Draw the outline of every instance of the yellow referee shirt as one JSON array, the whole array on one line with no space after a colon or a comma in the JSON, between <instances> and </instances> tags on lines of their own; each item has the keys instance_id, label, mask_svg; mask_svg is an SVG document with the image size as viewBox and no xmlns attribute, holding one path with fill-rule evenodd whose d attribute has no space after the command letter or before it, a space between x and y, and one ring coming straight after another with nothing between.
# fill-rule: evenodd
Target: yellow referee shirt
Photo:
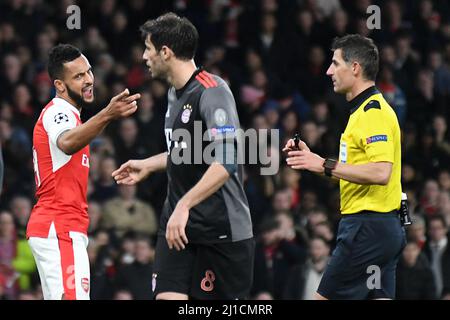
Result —
<instances>
[{"instance_id":1,"label":"yellow referee shirt","mask_svg":"<svg viewBox=\"0 0 450 320\"><path fill-rule=\"evenodd\" d=\"M340 181L341 213L346 214L356 213L365 210L379 212L390 212L399 208L401 200L401 155L400 130L396 114L383 97L381 93L374 86L365 90L351 101L351 114L346 128L341 138L339 160L340 162L355 165L373 162L389 162L393 163L391 176L387 185L363 185L349 182L342 179Z\"/></svg>"}]
</instances>

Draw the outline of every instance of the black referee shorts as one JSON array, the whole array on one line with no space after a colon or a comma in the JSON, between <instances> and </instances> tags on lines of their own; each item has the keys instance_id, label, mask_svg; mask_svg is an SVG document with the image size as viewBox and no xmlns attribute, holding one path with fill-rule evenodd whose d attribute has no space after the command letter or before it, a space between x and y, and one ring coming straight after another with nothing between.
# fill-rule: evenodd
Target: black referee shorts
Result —
<instances>
[{"instance_id":1,"label":"black referee shorts","mask_svg":"<svg viewBox=\"0 0 450 320\"><path fill-rule=\"evenodd\" d=\"M209 299L224 299L231 300L248 298L253 279L253 268L255 243L253 238L236 242L205 244L189 243L184 250L178 251L174 249L170 250L165 237L159 236L157 241L152 285L154 297L159 293L166 292L174 292L186 294L191 298L204 300Z\"/></svg>"},{"instance_id":2,"label":"black referee shorts","mask_svg":"<svg viewBox=\"0 0 450 320\"><path fill-rule=\"evenodd\" d=\"M338 227L337 243L323 276L317 292L327 299L360 299L395 298L395 277L398 260L406 243L405 231L396 212L388 213L365 212L343 216Z\"/></svg>"}]
</instances>

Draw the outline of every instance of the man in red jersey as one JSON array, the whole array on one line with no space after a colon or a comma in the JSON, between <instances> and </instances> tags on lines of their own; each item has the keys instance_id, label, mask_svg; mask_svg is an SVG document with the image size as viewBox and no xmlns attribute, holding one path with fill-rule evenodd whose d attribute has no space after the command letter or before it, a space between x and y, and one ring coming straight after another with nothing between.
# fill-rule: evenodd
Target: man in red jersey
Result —
<instances>
[{"instance_id":1,"label":"man in red jersey","mask_svg":"<svg viewBox=\"0 0 450 320\"><path fill-rule=\"evenodd\" d=\"M38 200L32 211L27 227L27 237L38 267L44 299L89 299L90 283L90 275L87 251L87 231L89 223L86 194L89 169L89 144L106 126L112 120L133 114L137 108L136 100L140 98L140 94L130 95L127 89L111 99L108 105L83 125L80 119L80 111L94 102L93 84L94 78L91 67L86 57L75 47L64 43L52 48L49 54L48 71L56 90L56 97L49 102L42 111L35 126L33 136L33 155L35 178L37 187L36 196Z\"/></svg>"}]
</instances>

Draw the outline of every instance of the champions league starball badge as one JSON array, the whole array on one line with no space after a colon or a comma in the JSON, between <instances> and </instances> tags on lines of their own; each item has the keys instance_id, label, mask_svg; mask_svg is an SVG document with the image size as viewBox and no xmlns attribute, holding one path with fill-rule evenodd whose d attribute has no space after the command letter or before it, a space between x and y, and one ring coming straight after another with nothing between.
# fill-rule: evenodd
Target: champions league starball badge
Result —
<instances>
[{"instance_id":1,"label":"champions league starball badge","mask_svg":"<svg viewBox=\"0 0 450 320\"><path fill-rule=\"evenodd\" d=\"M183 123L187 123L189 122L192 111L192 106L189 104L185 105L184 104L183 109L184 109L181 116L181 120Z\"/></svg>"},{"instance_id":2,"label":"champions league starball badge","mask_svg":"<svg viewBox=\"0 0 450 320\"><path fill-rule=\"evenodd\" d=\"M68 122L69 120L68 116L66 114L59 112L61 113L56 114L54 117L54 122L58 124L62 123L63 122Z\"/></svg>"},{"instance_id":3,"label":"champions league starball badge","mask_svg":"<svg viewBox=\"0 0 450 320\"><path fill-rule=\"evenodd\" d=\"M222 108L219 108L215 110L214 115L214 119L217 125L219 126L223 126L226 124L227 120L227 115L226 111Z\"/></svg>"}]
</instances>

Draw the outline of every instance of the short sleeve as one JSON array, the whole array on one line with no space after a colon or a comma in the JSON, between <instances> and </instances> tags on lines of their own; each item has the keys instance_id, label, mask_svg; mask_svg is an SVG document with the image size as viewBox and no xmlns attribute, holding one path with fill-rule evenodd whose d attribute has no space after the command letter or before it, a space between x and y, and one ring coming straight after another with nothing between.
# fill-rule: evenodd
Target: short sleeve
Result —
<instances>
[{"instance_id":1,"label":"short sleeve","mask_svg":"<svg viewBox=\"0 0 450 320\"><path fill-rule=\"evenodd\" d=\"M207 127L209 140L216 144L215 151L215 160L222 164L230 174L236 171L237 165L237 161L236 130L239 129L239 121L236 109L234 98L229 88L225 86L217 86L219 87L209 88L204 91L200 100L200 114Z\"/></svg>"},{"instance_id":2,"label":"short sleeve","mask_svg":"<svg viewBox=\"0 0 450 320\"><path fill-rule=\"evenodd\" d=\"M64 132L73 128L77 126L77 119L73 111L63 106L55 106L50 108L44 113L43 118L43 125L49 137L51 142L55 145L59 136Z\"/></svg>"},{"instance_id":3,"label":"short sleeve","mask_svg":"<svg viewBox=\"0 0 450 320\"><path fill-rule=\"evenodd\" d=\"M384 113L382 109L373 108L361 113L359 125L359 136L360 142L370 162L379 162L384 161L394 163L394 140L393 131L388 118Z\"/></svg>"},{"instance_id":4,"label":"short sleeve","mask_svg":"<svg viewBox=\"0 0 450 320\"><path fill-rule=\"evenodd\" d=\"M216 138L225 136L228 137L234 137L235 132L239 127L239 122L234 98L228 87L224 86L220 86L218 87L210 88L204 91L200 100L200 112L201 116L204 121L211 136Z\"/></svg>"}]
</instances>

